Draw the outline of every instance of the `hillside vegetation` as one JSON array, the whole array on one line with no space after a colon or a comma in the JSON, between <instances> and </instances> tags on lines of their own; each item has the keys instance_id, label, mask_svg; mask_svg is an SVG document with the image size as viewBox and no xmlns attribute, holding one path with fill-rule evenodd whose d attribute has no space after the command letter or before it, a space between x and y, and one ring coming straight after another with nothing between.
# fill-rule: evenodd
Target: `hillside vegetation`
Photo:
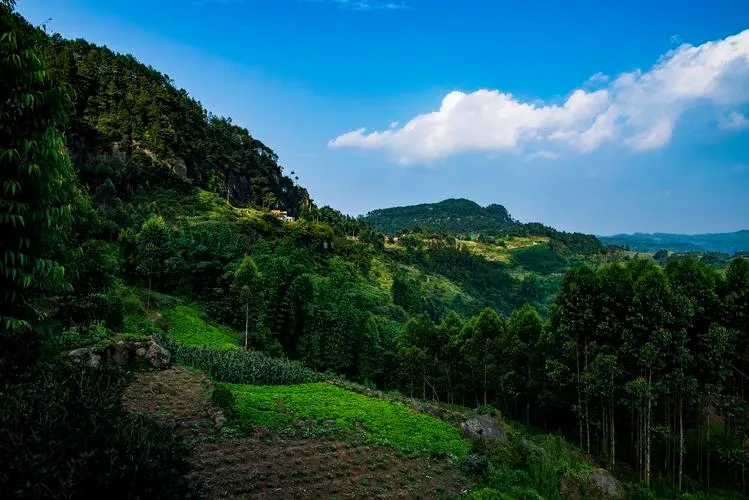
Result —
<instances>
[{"instance_id":1,"label":"hillside vegetation","mask_svg":"<svg viewBox=\"0 0 749 500\"><path fill-rule=\"evenodd\" d=\"M495 204L483 207L472 201L464 199L449 199L438 203L424 204L375 210L359 219L388 235L395 236L405 232L446 234L465 239L482 236L485 240L502 243L502 236L508 237L539 236L548 238L557 245L575 253L584 254L593 254L601 251L603 247L594 236L577 233L569 233L561 232L539 223L522 223L512 218L504 206Z\"/></svg>"},{"instance_id":2,"label":"hillside vegetation","mask_svg":"<svg viewBox=\"0 0 749 500\"><path fill-rule=\"evenodd\" d=\"M0 0L0 75L0 156L0 243L0 429L0 487L11 496L73 498L86 493L127 498L375 496L379 495L450 496L469 493L477 498L561 498L569 495L568 480L585 485L602 466L619 475L632 498L746 494L749 424L744 384L749 367L749 261L739 257L725 262L725 271L690 258L657 260L605 249L594 236L560 233L539 224L518 224L499 205L480 210L465 200L445 205L436 223L408 212L389 228L316 205L282 170L273 151L227 119L215 117L158 71L104 48L43 33L13 12L13 2ZM509 439L497 443L465 442L456 425L478 413L502 421ZM443 220L452 221L453 204L473 222L439 227ZM285 208L295 220L281 219L270 210ZM311 465L326 456L341 467ZM178 366L165 369L169 356Z\"/></svg>"}]
</instances>

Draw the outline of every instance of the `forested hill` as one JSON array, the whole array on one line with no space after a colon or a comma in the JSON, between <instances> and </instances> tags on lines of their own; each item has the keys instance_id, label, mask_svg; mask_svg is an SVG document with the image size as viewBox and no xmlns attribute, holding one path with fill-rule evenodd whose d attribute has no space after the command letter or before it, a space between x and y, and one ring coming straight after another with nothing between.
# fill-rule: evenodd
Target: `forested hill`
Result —
<instances>
[{"instance_id":1,"label":"forested hill","mask_svg":"<svg viewBox=\"0 0 749 500\"><path fill-rule=\"evenodd\" d=\"M621 234L610 236L598 236L604 244L626 247L634 251L649 252L655 252L661 250L670 250L676 252L716 252L732 254L749 251L749 229L730 233L719 233L692 235L661 233L647 234L643 233Z\"/></svg>"},{"instance_id":2,"label":"forested hill","mask_svg":"<svg viewBox=\"0 0 749 500\"><path fill-rule=\"evenodd\" d=\"M362 221L371 225L377 230L392 236L407 232L428 232L469 238L476 235L486 238L501 236L544 236L576 253L587 254L600 252L604 247L594 235L561 232L540 223L523 223L512 218L507 209L500 204L491 204L485 207L466 199L448 199L441 202L389 208L375 210L361 217Z\"/></svg>"},{"instance_id":3,"label":"forested hill","mask_svg":"<svg viewBox=\"0 0 749 500\"><path fill-rule=\"evenodd\" d=\"M428 231L451 233L461 233L495 231L517 224L502 205L491 205L487 207L483 207L472 201L465 199L448 199L441 202L389 208L376 210L367 214L363 219L385 234L395 235L400 232L417 226Z\"/></svg>"},{"instance_id":4,"label":"forested hill","mask_svg":"<svg viewBox=\"0 0 749 500\"><path fill-rule=\"evenodd\" d=\"M283 173L275 152L229 119L213 115L183 89L177 88L168 76L139 62L130 55L122 55L82 40L66 40L57 34L47 38L41 49L44 64L63 83L70 87L73 100L67 137L68 147L82 184L101 199L113 198L120 194L131 195L157 187L197 187L217 193L236 205L268 205L289 210L293 216L309 201L308 192Z\"/></svg>"}]
</instances>

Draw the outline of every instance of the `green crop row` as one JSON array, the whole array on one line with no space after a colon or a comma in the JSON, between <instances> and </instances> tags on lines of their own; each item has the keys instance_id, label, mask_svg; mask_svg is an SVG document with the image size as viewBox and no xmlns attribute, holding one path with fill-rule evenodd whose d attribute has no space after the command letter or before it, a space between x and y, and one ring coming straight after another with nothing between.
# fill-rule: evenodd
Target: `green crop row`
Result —
<instances>
[{"instance_id":1,"label":"green crop row","mask_svg":"<svg viewBox=\"0 0 749 500\"><path fill-rule=\"evenodd\" d=\"M249 350L245 351L237 346L225 348L205 347L195 347L178 343L169 338L160 335L158 339L159 343L171 351L178 362L205 372L217 381L233 383L272 385L297 384L324 380L327 376L312 370L297 362L279 358L274 358L257 351Z\"/></svg>"},{"instance_id":2,"label":"green crop row","mask_svg":"<svg viewBox=\"0 0 749 500\"><path fill-rule=\"evenodd\" d=\"M470 450L470 444L462 438L457 428L431 416L416 412L403 404L374 399L325 383L312 383L303 385L266 387L230 384L224 385L234 395L237 412L255 424L273 428L283 428L296 419L334 420L340 428L361 431L367 441L377 444L389 445L396 449L407 452L446 454L458 459L466 458Z\"/></svg>"}]
</instances>

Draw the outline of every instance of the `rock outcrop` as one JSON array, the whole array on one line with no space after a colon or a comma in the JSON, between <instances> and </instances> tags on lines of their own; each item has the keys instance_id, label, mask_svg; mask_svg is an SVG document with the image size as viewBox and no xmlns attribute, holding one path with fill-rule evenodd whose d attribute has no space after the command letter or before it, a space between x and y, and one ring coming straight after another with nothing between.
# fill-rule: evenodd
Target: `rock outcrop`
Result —
<instances>
[{"instance_id":1,"label":"rock outcrop","mask_svg":"<svg viewBox=\"0 0 749 500\"><path fill-rule=\"evenodd\" d=\"M626 491L620 482L612 473L607 470L602 468L598 468L593 471L589 478L584 479L568 473L563 475L560 480L560 492L562 497L568 500L580 500L584 499L603 500L623 500L627 498Z\"/></svg>"},{"instance_id":2,"label":"rock outcrop","mask_svg":"<svg viewBox=\"0 0 749 500\"><path fill-rule=\"evenodd\" d=\"M68 355L74 362L93 368L98 368L101 364L101 356L95 353L91 347L82 347L69 352Z\"/></svg>"},{"instance_id":3,"label":"rock outcrop","mask_svg":"<svg viewBox=\"0 0 749 500\"><path fill-rule=\"evenodd\" d=\"M461 428L465 437L472 440L495 440L506 441L507 437L506 433L497 419L489 415L476 415L469 418L461 424Z\"/></svg>"},{"instance_id":4,"label":"rock outcrop","mask_svg":"<svg viewBox=\"0 0 749 500\"><path fill-rule=\"evenodd\" d=\"M145 357L154 368L167 368L171 361L171 353L166 349L158 344L154 341L151 341L147 350Z\"/></svg>"}]
</instances>

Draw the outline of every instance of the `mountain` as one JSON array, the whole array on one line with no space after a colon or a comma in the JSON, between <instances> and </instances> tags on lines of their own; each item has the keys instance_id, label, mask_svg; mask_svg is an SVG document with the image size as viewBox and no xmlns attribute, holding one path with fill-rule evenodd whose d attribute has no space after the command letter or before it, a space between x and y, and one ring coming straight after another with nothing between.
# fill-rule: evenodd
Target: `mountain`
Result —
<instances>
[{"instance_id":1,"label":"mountain","mask_svg":"<svg viewBox=\"0 0 749 500\"><path fill-rule=\"evenodd\" d=\"M407 229L418 227L426 231L452 233L463 233L495 231L518 224L510 216L507 210L502 205L490 205L485 208L470 200L460 198L444 200L438 203L430 203L381 209L372 211L362 218L366 222L385 234L394 235Z\"/></svg>"},{"instance_id":2,"label":"mountain","mask_svg":"<svg viewBox=\"0 0 749 500\"><path fill-rule=\"evenodd\" d=\"M732 254L749 251L749 229L730 233L716 233L692 235L663 233L646 233L620 234L609 236L598 236L599 240L606 245L627 247L634 251L649 252L655 252L661 250L670 250L676 252L715 252Z\"/></svg>"},{"instance_id":3,"label":"mountain","mask_svg":"<svg viewBox=\"0 0 749 500\"><path fill-rule=\"evenodd\" d=\"M551 246L561 246L565 249L577 254L594 254L603 251L603 244L594 236L581 233L565 233L539 223L523 223L512 218L504 206L495 203L484 207L470 200L459 198L444 200L440 202L388 208L371 211L359 219L383 233L392 236L407 232L417 232L436 233L471 239L477 235L483 240L491 240L498 237L514 237L541 236L549 238Z\"/></svg>"},{"instance_id":4,"label":"mountain","mask_svg":"<svg viewBox=\"0 0 749 500\"><path fill-rule=\"evenodd\" d=\"M232 123L231 119L217 116L209 112L183 89L177 88L169 77L127 55L122 55L83 40L65 40L58 34L43 39L40 50L43 61L59 82L68 87L73 100L66 132L68 148L82 184L91 192L100 191L100 195L130 195L159 188L188 190L197 187L219 194L235 205L274 205L297 216L300 208L310 202L307 191L294 183L293 174L285 175L275 152L244 129Z\"/></svg>"},{"instance_id":5,"label":"mountain","mask_svg":"<svg viewBox=\"0 0 749 500\"><path fill-rule=\"evenodd\" d=\"M651 477L664 498L684 498L668 487L688 478L689 498L743 498L749 418L743 384L749 359L746 313L749 307L749 260L734 258L723 274L702 261L686 259L644 259L616 248L604 249L595 236L560 232L541 224L515 222L501 205L483 207L464 199L377 211L369 224L313 203L283 170L272 150L227 119L214 117L155 70L105 48L49 36L12 15L12 1L0 0L0 230L2 246L0 321L0 488L22 498L108 497L137 498L405 496L426 492L474 498L624 498L625 487L602 467L623 472L633 497L658 498L634 477ZM707 447L699 440L720 420L727 422ZM699 494L702 483L733 492ZM371 226L378 224L400 237L388 239ZM294 217L280 217L272 207L288 209ZM504 442L490 445L491 434Z\"/></svg>"}]
</instances>

